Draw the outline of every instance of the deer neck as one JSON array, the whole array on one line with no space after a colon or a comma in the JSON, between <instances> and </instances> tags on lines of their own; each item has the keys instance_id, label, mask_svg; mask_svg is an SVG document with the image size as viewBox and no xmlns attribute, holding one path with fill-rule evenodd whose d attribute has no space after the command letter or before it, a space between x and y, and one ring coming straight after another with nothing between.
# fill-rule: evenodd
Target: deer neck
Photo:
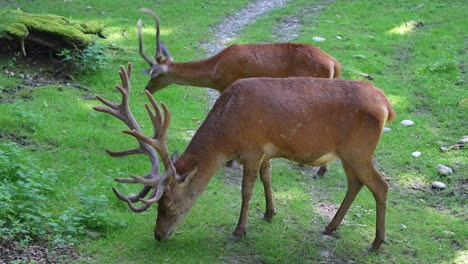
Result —
<instances>
[{"instance_id":1,"label":"deer neck","mask_svg":"<svg viewBox=\"0 0 468 264\"><path fill-rule=\"evenodd\" d=\"M216 86L212 79L212 74L215 64L215 62L211 59L204 60L191 62L174 62L170 65L168 69L168 73L174 81L174 83L181 85L188 85L192 86L212 88L216 89Z\"/></svg>"},{"instance_id":2,"label":"deer neck","mask_svg":"<svg viewBox=\"0 0 468 264\"><path fill-rule=\"evenodd\" d=\"M197 170L196 174L191 178L190 185L190 192L197 197L204 191L208 184L211 179L218 169L220 167L229 160L227 156L220 152L212 150L211 152L207 147L201 149L194 149L189 147L174 164L175 169L180 176L191 171L196 168Z\"/></svg>"}]
</instances>

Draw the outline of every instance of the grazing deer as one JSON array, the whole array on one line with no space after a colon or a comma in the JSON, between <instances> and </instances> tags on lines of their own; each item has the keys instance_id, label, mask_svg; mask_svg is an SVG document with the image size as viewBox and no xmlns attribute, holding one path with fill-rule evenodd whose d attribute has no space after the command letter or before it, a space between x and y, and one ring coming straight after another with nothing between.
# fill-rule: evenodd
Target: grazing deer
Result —
<instances>
[{"instance_id":1,"label":"grazing deer","mask_svg":"<svg viewBox=\"0 0 468 264\"><path fill-rule=\"evenodd\" d=\"M157 15L149 9L143 8L139 10L152 16L156 22L156 52L153 60L144 53L142 35L142 22L140 18L137 23L139 42L139 51L144 60L150 64L150 68L143 71L151 77L146 87L152 94L174 83L177 84L211 88L222 92L238 79L257 77L275 77L279 78L294 77L301 77L338 78L340 73L340 64L332 57L317 47L303 43L242 44L233 44L219 53L205 60L189 62L174 62L167 47L160 40L160 21ZM317 173L317 177L322 177L328 170L328 166L322 166Z\"/></svg>"},{"instance_id":2,"label":"grazing deer","mask_svg":"<svg viewBox=\"0 0 468 264\"><path fill-rule=\"evenodd\" d=\"M171 235L175 227L184 219L196 200L203 192L217 169L228 160L237 159L243 164L242 203L238 224L230 238L239 240L247 231L247 220L249 203L258 173L263 182L269 184L271 176L270 159L280 157L304 164L320 166L340 158L346 174L348 185L347 193L335 216L325 229L327 234L336 230L357 194L364 185L370 189L376 201L377 214L376 227L376 236L372 244L372 249L378 249L385 238L385 219L388 185L373 166L372 157L382 133L384 125L394 119L395 114L383 91L366 82L302 77L286 78L254 78L238 80L223 92L194 136L183 154L178 158L170 157L165 141L171 115L165 104L161 103L164 110L164 118L158 105L149 91L145 91L155 112L146 104L154 129L153 137L144 136L129 109L129 98L131 63L127 73L121 65L120 74L123 86L115 85L122 95L122 103L117 105L98 96L96 97L107 106L94 107L95 110L108 113L120 119L131 128L122 132L135 137L139 143L138 148L119 152L108 151L113 157L139 153L144 153L149 156L153 166L150 173L142 177L131 175L132 178L115 180L125 183L141 183L145 186L140 193L128 198L113 189L118 198L127 202L132 211L144 211L157 201L158 211L154 235L157 240L165 240ZM272 195L267 195L266 215L272 216L275 210L273 202L267 199ZM166 171L158 175L157 157L151 147L159 154ZM138 208L132 204L140 200L144 204ZM149 199L143 199L151 191Z\"/></svg>"},{"instance_id":3,"label":"grazing deer","mask_svg":"<svg viewBox=\"0 0 468 264\"><path fill-rule=\"evenodd\" d=\"M175 83L177 84L211 88L222 92L238 79L257 77L275 77L279 78L292 77L304 77L337 78L340 73L340 66L338 61L317 47L303 43L243 44L234 44L208 59L190 62L175 62L166 46L160 40L160 22L158 16L149 9L143 8L139 10L152 16L156 22L156 52L153 60L144 53L142 37L142 22L140 18L137 23L139 42L139 51L144 60L150 64L150 68L144 71L152 77L145 88L153 93Z\"/></svg>"}]
</instances>

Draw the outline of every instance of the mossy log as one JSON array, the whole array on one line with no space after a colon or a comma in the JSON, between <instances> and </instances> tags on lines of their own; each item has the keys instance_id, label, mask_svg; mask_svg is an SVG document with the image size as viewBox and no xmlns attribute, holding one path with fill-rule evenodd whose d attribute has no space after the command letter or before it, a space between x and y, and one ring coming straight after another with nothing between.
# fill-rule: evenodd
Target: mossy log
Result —
<instances>
[{"instance_id":1,"label":"mossy log","mask_svg":"<svg viewBox=\"0 0 468 264\"><path fill-rule=\"evenodd\" d=\"M82 50L89 46L92 42L95 35L105 38L102 32L105 26L93 21L81 22L70 21L61 16L49 14L32 14L16 10L9 10L7 11L0 11L0 40L20 43L23 55L26 55L25 44L31 43L31 45L40 45L52 50L57 53L61 52L65 48L72 50Z\"/></svg>"}]
</instances>

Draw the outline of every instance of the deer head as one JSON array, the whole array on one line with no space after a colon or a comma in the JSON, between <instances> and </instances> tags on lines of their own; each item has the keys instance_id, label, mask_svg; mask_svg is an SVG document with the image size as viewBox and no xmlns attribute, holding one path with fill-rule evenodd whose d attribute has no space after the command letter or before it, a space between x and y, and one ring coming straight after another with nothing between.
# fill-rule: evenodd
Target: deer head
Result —
<instances>
[{"instance_id":1,"label":"deer head","mask_svg":"<svg viewBox=\"0 0 468 264\"><path fill-rule=\"evenodd\" d=\"M156 239L163 240L170 236L174 228L182 220L193 205L196 198L188 187L191 177L197 172L196 168L182 175L177 174L173 164L177 158L174 154L171 158L166 144L166 135L170 122L171 115L169 110L165 104L161 103L164 113L164 117L158 104L152 96L150 92L145 91L153 109L147 104L145 105L153 125L154 133L152 137L148 137L142 134L141 129L130 110L129 106L130 78L133 64L129 63L127 72L121 65L119 74L123 85L116 85L116 89L122 94L122 102L118 105L107 100L96 94L96 98L108 107L98 106L93 108L94 110L110 114L124 122L131 129L121 131L126 134L131 135L137 139L139 146L132 149L117 152L106 150L109 155L115 157L119 157L134 154L145 154L151 159L151 169L149 173L142 177L131 175L131 178L115 178L116 181L123 183L140 183L144 185L142 189L137 195L131 196L125 196L113 188L115 195L121 200L127 202L131 210L135 212L141 212L147 210L153 203L158 203L158 219L154 233ZM164 172L160 174L159 169L158 157L156 153L160 156L165 168ZM144 203L138 207L133 204L137 202ZM143 198L151 191L147 200Z\"/></svg>"},{"instance_id":2,"label":"deer head","mask_svg":"<svg viewBox=\"0 0 468 264\"><path fill-rule=\"evenodd\" d=\"M169 85L173 82L170 77L166 75L168 70L168 66L174 61L169 51L163 42L160 41L160 21L158 17L154 12L150 10L145 8L141 8L140 11L148 14L153 17L156 23L156 51L154 56L154 60L150 58L145 54L143 45L142 34L142 21L140 18L137 23L139 42L139 52L143 59L149 63L150 67L142 72L149 75L151 79L146 88L153 93Z\"/></svg>"}]
</instances>

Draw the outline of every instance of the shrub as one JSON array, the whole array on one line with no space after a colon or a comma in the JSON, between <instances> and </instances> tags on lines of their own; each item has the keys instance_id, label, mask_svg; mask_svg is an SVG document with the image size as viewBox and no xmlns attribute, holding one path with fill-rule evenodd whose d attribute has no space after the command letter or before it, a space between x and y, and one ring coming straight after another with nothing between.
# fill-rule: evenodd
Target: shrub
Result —
<instances>
[{"instance_id":1,"label":"shrub","mask_svg":"<svg viewBox=\"0 0 468 264\"><path fill-rule=\"evenodd\" d=\"M62 61L72 63L72 65L82 71L89 70L96 70L105 66L109 59L105 54L105 47L95 40L93 43L89 45L86 49L80 50L76 49L72 50L66 48L62 50L63 51L57 54L57 55L62 58Z\"/></svg>"},{"instance_id":2,"label":"shrub","mask_svg":"<svg viewBox=\"0 0 468 264\"><path fill-rule=\"evenodd\" d=\"M58 175L66 172L66 168L42 170L37 166L38 162L29 156L27 152L12 142L0 142L0 241L17 240L27 242L39 236L52 238L56 243L66 240L70 241L77 235L85 234L89 230L100 230L120 225L122 222L109 216L107 208L108 200L104 195L96 196L87 193L97 191L92 188L85 186L78 190L79 201L76 206L71 206L57 214L50 197L57 197L56 190Z\"/></svg>"}]
</instances>

